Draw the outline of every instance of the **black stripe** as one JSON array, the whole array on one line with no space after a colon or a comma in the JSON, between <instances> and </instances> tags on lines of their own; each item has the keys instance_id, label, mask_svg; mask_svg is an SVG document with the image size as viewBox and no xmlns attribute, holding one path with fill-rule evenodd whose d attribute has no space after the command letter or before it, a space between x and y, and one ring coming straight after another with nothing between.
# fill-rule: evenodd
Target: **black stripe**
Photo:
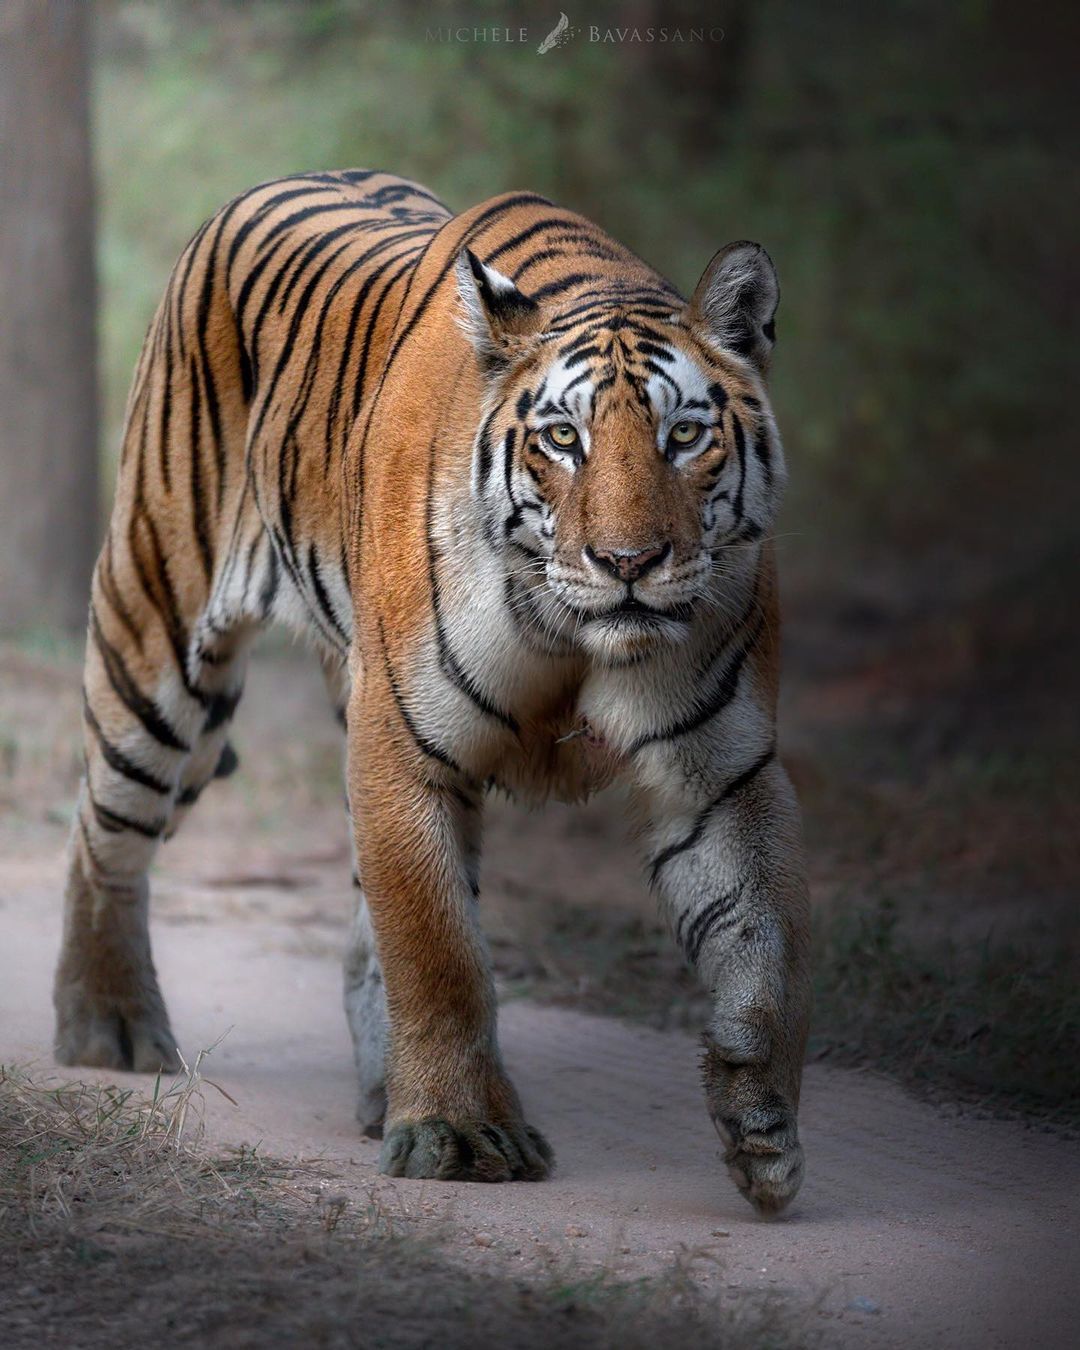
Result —
<instances>
[{"instance_id":1,"label":"black stripe","mask_svg":"<svg viewBox=\"0 0 1080 1350\"><path fill-rule=\"evenodd\" d=\"M110 531L106 538L103 563L97 568L97 576L104 596L131 639L138 651L142 652L142 637L120 595L115 576L113 557L113 539Z\"/></svg>"},{"instance_id":2,"label":"black stripe","mask_svg":"<svg viewBox=\"0 0 1080 1350\"><path fill-rule=\"evenodd\" d=\"M586 370L581 372L564 386L560 398L561 405L565 408L565 403L563 402L570 391L580 384L592 378L592 370ZM582 462L579 458L577 462Z\"/></svg>"},{"instance_id":3,"label":"black stripe","mask_svg":"<svg viewBox=\"0 0 1080 1350\"><path fill-rule=\"evenodd\" d=\"M700 727L723 711L733 700L737 694L742 670L764 627L765 619L762 613L753 629L725 667L716 684L706 696L697 701L689 713L683 718L659 731L641 736L627 749L627 755L634 755L647 745L675 739ZM757 594L756 587L750 606L755 603Z\"/></svg>"},{"instance_id":4,"label":"black stripe","mask_svg":"<svg viewBox=\"0 0 1080 1350\"><path fill-rule=\"evenodd\" d=\"M571 307L559 310L559 324L564 324L575 315L592 310L602 312L616 306L622 311L633 310L633 322L646 318L668 319L675 306L683 302L676 291L660 278L657 285L627 284L612 276L593 275L585 279L595 280L603 284L573 297ZM623 325L631 322L628 314L624 312L616 316Z\"/></svg>"},{"instance_id":5,"label":"black stripe","mask_svg":"<svg viewBox=\"0 0 1080 1350\"><path fill-rule=\"evenodd\" d=\"M279 349L274 373L269 383L269 391L273 390L283 369L293 354L292 346L314 289L328 268L352 243L351 233L355 222L349 223L319 238L320 251L345 235L345 242L338 247L316 272L313 282L308 285L291 318L288 336ZM294 259L310 245L308 241L298 249L293 251L271 281L250 327L247 344L251 355L256 386L259 384L261 359L260 338L279 286ZM261 427L270 398L269 392L262 400L250 438L253 442ZM294 277L298 277L304 268L302 263L297 266Z\"/></svg>"},{"instance_id":6,"label":"black stripe","mask_svg":"<svg viewBox=\"0 0 1080 1350\"><path fill-rule=\"evenodd\" d=\"M207 341L210 307L216 277L218 256L227 223L238 202L222 213L220 226L214 238L207 263L196 316L195 335L202 378L202 392L210 428L211 446L215 459L217 472L216 494L217 508L220 513L224 498L224 459L222 442L220 409L213 368Z\"/></svg>"},{"instance_id":7,"label":"black stripe","mask_svg":"<svg viewBox=\"0 0 1080 1350\"><path fill-rule=\"evenodd\" d=\"M292 438L303 417L318 375L323 333L338 294L356 272L365 267L376 254L422 232L410 231L381 242L351 261L331 284L322 300L319 314L308 342L309 354L305 369L292 400L284 436L286 443ZM368 279L372 282L403 255L397 254ZM324 450L324 472L330 465L332 444L328 437ZM342 249L333 254L335 258L346 250ZM299 456L294 457L294 473Z\"/></svg>"},{"instance_id":8,"label":"black stripe","mask_svg":"<svg viewBox=\"0 0 1080 1350\"><path fill-rule=\"evenodd\" d=\"M351 211L355 214L362 214L365 208L363 202L349 200L324 203L304 208L277 221L261 239L258 247L260 254L272 240L291 231L293 226L321 215L334 214L345 211ZM305 239L303 245L305 247L310 240ZM355 224L365 223L359 220Z\"/></svg>"},{"instance_id":9,"label":"black stripe","mask_svg":"<svg viewBox=\"0 0 1080 1350\"><path fill-rule=\"evenodd\" d=\"M106 763L116 772L128 779L164 796L171 795L172 785L137 764L109 741L90 706L84 690L83 716L93 732Z\"/></svg>"},{"instance_id":10,"label":"black stripe","mask_svg":"<svg viewBox=\"0 0 1080 1350\"><path fill-rule=\"evenodd\" d=\"M689 962L695 966L705 942L718 929L737 921L737 913L733 913L742 897L744 888L741 884L733 892L721 896L711 902L698 914L687 933L683 948Z\"/></svg>"},{"instance_id":11,"label":"black stripe","mask_svg":"<svg viewBox=\"0 0 1080 1350\"><path fill-rule=\"evenodd\" d=\"M398 202L406 198L416 198L433 204L446 213L447 208L433 193L409 181L385 185L366 194L363 200L365 205L372 209L379 209L392 202Z\"/></svg>"},{"instance_id":12,"label":"black stripe","mask_svg":"<svg viewBox=\"0 0 1080 1350\"><path fill-rule=\"evenodd\" d=\"M757 459L762 468L765 482L765 489L767 494L771 492L773 477L773 471L771 458L770 447L764 422L758 428L754 440L754 451Z\"/></svg>"},{"instance_id":13,"label":"black stripe","mask_svg":"<svg viewBox=\"0 0 1080 1350\"><path fill-rule=\"evenodd\" d=\"M283 449L290 449L292 454L278 453L279 521L282 535L281 560L297 585L301 596L305 596L292 535L292 502L299 462L299 447L294 434L312 385L317 367L318 343L312 341L299 393L294 398L289 421L283 436ZM355 240L347 239L329 255L312 276L295 304L288 333L280 349L276 365L250 435L251 442L257 440L265 418L273 402L276 389L291 358L298 334L316 290L333 263L350 248ZM363 257L351 263L343 276L338 277L324 299L317 326L320 330L333 298L347 275L361 266ZM344 637L334 624L325 635L333 646ZM319 615L309 602L308 609L318 624ZM291 468L291 481L286 484L286 474Z\"/></svg>"},{"instance_id":14,"label":"black stripe","mask_svg":"<svg viewBox=\"0 0 1080 1350\"><path fill-rule=\"evenodd\" d=\"M209 700L206 718L203 728L204 734L218 729L232 718L242 695L242 689L229 693L221 693L213 695Z\"/></svg>"},{"instance_id":15,"label":"black stripe","mask_svg":"<svg viewBox=\"0 0 1080 1350\"><path fill-rule=\"evenodd\" d=\"M355 185L369 180L379 175L382 171L371 169L352 169L342 171L333 177L339 178L344 182ZM307 177L323 177L317 175L303 175Z\"/></svg>"},{"instance_id":16,"label":"black stripe","mask_svg":"<svg viewBox=\"0 0 1080 1350\"><path fill-rule=\"evenodd\" d=\"M545 218L527 227L500 245L487 256L486 260L489 265L493 265L504 253L511 251L543 231L550 229L565 228L573 222L573 217L563 216Z\"/></svg>"},{"instance_id":17,"label":"black stripe","mask_svg":"<svg viewBox=\"0 0 1080 1350\"><path fill-rule=\"evenodd\" d=\"M593 344L578 347L570 356L563 358L562 363L564 369L570 369L580 363L602 355L601 349Z\"/></svg>"},{"instance_id":18,"label":"black stripe","mask_svg":"<svg viewBox=\"0 0 1080 1350\"><path fill-rule=\"evenodd\" d=\"M514 269L509 278L517 285L525 273L534 267L557 258L564 259L574 259L581 255L576 252L569 252L565 249L556 247L546 247L531 255Z\"/></svg>"},{"instance_id":19,"label":"black stripe","mask_svg":"<svg viewBox=\"0 0 1080 1350\"><path fill-rule=\"evenodd\" d=\"M239 758L234 748L230 743L226 742L222 749L213 777L219 779L227 778L235 772L239 765Z\"/></svg>"},{"instance_id":20,"label":"black stripe","mask_svg":"<svg viewBox=\"0 0 1080 1350\"><path fill-rule=\"evenodd\" d=\"M490 435L491 425L496 414L492 413L485 419L480 428L477 439L477 471L478 487L481 494L485 491L492 467L493 453Z\"/></svg>"},{"instance_id":21,"label":"black stripe","mask_svg":"<svg viewBox=\"0 0 1080 1350\"><path fill-rule=\"evenodd\" d=\"M312 542L308 547L308 570L316 600L324 616L339 635L343 642L348 643L349 637L337 616L321 576L320 565L315 546Z\"/></svg>"},{"instance_id":22,"label":"black stripe","mask_svg":"<svg viewBox=\"0 0 1080 1350\"><path fill-rule=\"evenodd\" d=\"M171 578L157 528L151 516L144 510L132 518L132 530L136 528L140 519L144 522L154 554L153 570L149 574L141 561L132 539L132 553L136 569L148 598L158 613L172 647L183 686L187 694L204 708L208 706L211 697L192 683L188 666L189 640L186 626L181 616L179 600ZM159 585L163 593L160 598L156 592Z\"/></svg>"},{"instance_id":23,"label":"black stripe","mask_svg":"<svg viewBox=\"0 0 1080 1350\"><path fill-rule=\"evenodd\" d=\"M712 556L715 560L722 556L724 548L736 543L754 541L761 537L763 533L763 527L757 522L747 518L741 525L725 534L712 548Z\"/></svg>"},{"instance_id":24,"label":"black stripe","mask_svg":"<svg viewBox=\"0 0 1080 1350\"><path fill-rule=\"evenodd\" d=\"M373 222L347 221L334 229L306 241L305 245L297 261L296 266L277 301L277 309L279 316L284 314L293 293L308 266L339 238L360 233L364 226L370 229Z\"/></svg>"},{"instance_id":25,"label":"black stripe","mask_svg":"<svg viewBox=\"0 0 1080 1350\"><path fill-rule=\"evenodd\" d=\"M677 399L682 397L682 389L667 370L650 357L646 357L643 363L645 370L654 376L666 382L673 391ZM686 411L686 405L683 405L682 411ZM643 388L642 393L646 392Z\"/></svg>"},{"instance_id":26,"label":"black stripe","mask_svg":"<svg viewBox=\"0 0 1080 1350\"><path fill-rule=\"evenodd\" d=\"M544 300L586 283L605 280L602 275L593 273L571 273L563 277L550 282L531 293L531 297L535 303Z\"/></svg>"},{"instance_id":27,"label":"black stripe","mask_svg":"<svg viewBox=\"0 0 1080 1350\"><path fill-rule=\"evenodd\" d=\"M198 368L194 355L190 359L190 486L193 520L197 545L205 576L208 582L212 574L212 561L209 537L207 533L202 482L201 447L201 412Z\"/></svg>"},{"instance_id":28,"label":"black stripe","mask_svg":"<svg viewBox=\"0 0 1080 1350\"><path fill-rule=\"evenodd\" d=\"M277 254L288 242L287 236L282 236L268 252L251 266L246 273L240 288L234 309L237 325L243 341L243 324L246 308L256 285ZM275 292L288 265L288 259L270 283ZM245 344L246 351L250 344Z\"/></svg>"},{"instance_id":29,"label":"black stripe","mask_svg":"<svg viewBox=\"0 0 1080 1350\"><path fill-rule=\"evenodd\" d=\"M508 536L520 521L521 509L514 496L512 485L513 464L517 430L516 426L510 426L507 430L504 442L504 482L506 494L512 507L510 515L504 522L504 534Z\"/></svg>"},{"instance_id":30,"label":"black stripe","mask_svg":"<svg viewBox=\"0 0 1080 1350\"><path fill-rule=\"evenodd\" d=\"M740 419L732 412L732 424L736 450L739 466L739 481L732 507L735 522L741 522L744 511L744 495L746 472L746 455L745 434Z\"/></svg>"},{"instance_id":31,"label":"black stripe","mask_svg":"<svg viewBox=\"0 0 1080 1350\"><path fill-rule=\"evenodd\" d=\"M582 232L575 234L565 231L548 239L545 247L522 262L510 276L517 285L523 276L534 267L557 258L579 261L584 258L591 258L606 262L623 262L625 257L612 249L604 246L595 238ZM564 244L574 244L573 248L564 248Z\"/></svg>"},{"instance_id":32,"label":"black stripe","mask_svg":"<svg viewBox=\"0 0 1080 1350\"><path fill-rule=\"evenodd\" d=\"M276 545L272 537L268 532L268 571L259 597L259 608L261 616L265 618L269 616L272 604L276 598L280 580L280 568Z\"/></svg>"},{"instance_id":33,"label":"black stripe","mask_svg":"<svg viewBox=\"0 0 1080 1350\"><path fill-rule=\"evenodd\" d=\"M110 833L135 832L149 839L158 839L168 823L163 819L148 824L117 813L101 805L91 796L91 805L100 828Z\"/></svg>"},{"instance_id":34,"label":"black stripe","mask_svg":"<svg viewBox=\"0 0 1080 1350\"><path fill-rule=\"evenodd\" d=\"M302 238L286 257L273 276L249 330L247 345L253 362L256 378L258 373L258 338L267 314L285 278L296 261L316 243L330 242L344 234L372 228L370 222L355 219L314 239ZM248 273L241 289L236 309L238 325L243 326L244 312L255 285L270 262L289 240L288 235L283 235L266 254L255 263ZM260 246L260 251L274 234L279 233L289 222L280 222L267 235ZM306 259L298 265L294 276L299 276ZM356 203L349 203L354 211L360 209Z\"/></svg>"},{"instance_id":35,"label":"black stripe","mask_svg":"<svg viewBox=\"0 0 1080 1350\"><path fill-rule=\"evenodd\" d=\"M417 747L424 755L459 773L464 772L447 752L419 731L406 705L394 671L391 665L382 618L378 619L378 628L385 671L394 702L402 721Z\"/></svg>"},{"instance_id":36,"label":"black stripe","mask_svg":"<svg viewBox=\"0 0 1080 1350\"><path fill-rule=\"evenodd\" d=\"M91 636L102 658L107 677L116 695L153 738L166 748L186 752L191 748L169 724L153 700L142 694L132 678L120 654L109 644L102 631L94 610L91 606L90 617Z\"/></svg>"},{"instance_id":37,"label":"black stripe","mask_svg":"<svg viewBox=\"0 0 1080 1350\"><path fill-rule=\"evenodd\" d=\"M588 325L583 331L575 331L575 336L561 345L558 349L559 356L564 359L581 348L594 343L602 330L602 324Z\"/></svg>"},{"instance_id":38,"label":"black stripe","mask_svg":"<svg viewBox=\"0 0 1080 1350\"><path fill-rule=\"evenodd\" d=\"M720 794L702 810L690 832L683 839L661 851L650 864L650 884L655 884L663 867L672 859L695 845L701 837L710 815L731 798L739 793L750 784L775 756L775 745L771 745L756 761L728 784Z\"/></svg>"},{"instance_id":39,"label":"black stripe","mask_svg":"<svg viewBox=\"0 0 1080 1350\"><path fill-rule=\"evenodd\" d=\"M162 366L163 371L162 388L162 402L159 418L159 450L164 488L166 493L171 493L171 435L173 354L172 325L172 307L167 301L162 318L162 326L164 333L165 351Z\"/></svg>"},{"instance_id":40,"label":"black stripe","mask_svg":"<svg viewBox=\"0 0 1080 1350\"><path fill-rule=\"evenodd\" d=\"M636 345L636 352L672 363L675 358L671 348L653 340L655 336L651 329L647 329L639 335L639 339ZM688 402L686 406L690 406ZM698 406L702 406L699 402Z\"/></svg>"},{"instance_id":41,"label":"black stripe","mask_svg":"<svg viewBox=\"0 0 1080 1350\"><path fill-rule=\"evenodd\" d=\"M214 222L215 217L211 217L202 224L188 245L183 269L179 274L179 284L176 291L175 311L177 316L177 327L180 355L186 361L187 354L183 316L188 284L200 244L210 227Z\"/></svg>"}]
</instances>

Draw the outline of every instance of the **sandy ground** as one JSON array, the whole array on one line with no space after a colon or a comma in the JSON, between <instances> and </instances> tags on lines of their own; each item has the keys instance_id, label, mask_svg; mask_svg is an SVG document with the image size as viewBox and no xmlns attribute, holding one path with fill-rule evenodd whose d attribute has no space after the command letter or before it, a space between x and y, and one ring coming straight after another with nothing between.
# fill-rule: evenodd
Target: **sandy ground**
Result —
<instances>
[{"instance_id":1,"label":"sandy ground","mask_svg":"<svg viewBox=\"0 0 1080 1350\"><path fill-rule=\"evenodd\" d=\"M523 1273L570 1259L587 1269L600 1264L627 1276L659 1270L681 1251L691 1250L699 1279L727 1290L773 1291L788 1297L806 1334L837 1345L976 1347L1063 1346L1075 1343L1071 1308L1077 1246L1080 1149L1059 1136L919 1104L882 1078L816 1066L808 1068L803 1111L809 1178L790 1214L774 1224L758 1220L727 1181L698 1085L693 1038L511 1000L500 1014L504 1052L532 1120L545 1130L557 1153L558 1171L550 1183L491 1187L389 1180L375 1173L377 1146L357 1136L352 1117L351 1053L339 998L341 922L286 877L273 885L257 874L195 876L179 854L177 869L161 867L155 936L158 964L178 1035L188 1055L223 1038L204 1069L237 1103L205 1089L207 1135L213 1145L257 1144L273 1156L323 1159L343 1191L365 1205L372 1191L389 1212L448 1221L459 1256ZM0 1062L48 1064L51 1034L50 979L59 933L60 862L0 863Z\"/></svg>"}]
</instances>

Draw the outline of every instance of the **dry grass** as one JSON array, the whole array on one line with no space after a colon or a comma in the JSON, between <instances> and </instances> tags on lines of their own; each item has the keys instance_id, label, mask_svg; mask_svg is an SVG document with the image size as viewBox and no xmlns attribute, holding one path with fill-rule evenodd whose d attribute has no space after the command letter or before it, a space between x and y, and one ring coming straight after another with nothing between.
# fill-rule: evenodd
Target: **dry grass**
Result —
<instances>
[{"instance_id":1,"label":"dry grass","mask_svg":"<svg viewBox=\"0 0 1080 1350\"><path fill-rule=\"evenodd\" d=\"M23 1069L0 1066L0 1231L23 1234L32 1241L81 1239L114 1231L136 1231L180 1238L217 1221L264 1218L268 1209L280 1215L295 1197L296 1166L283 1166L246 1149L220 1158L201 1151L203 1085L224 1092L201 1074L206 1051L170 1083L158 1079L150 1098L112 1084L41 1081Z\"/></svg>"},{"instance_id":2,"label":"dry grass","mask_svg":"<svg viewBox=\"0 0 1080 1350\"><path fill-rule=\"evenodd\" d=\"M562 1257L526 1273L510 1273L494 1251L484 1266L462 1262L463 1236L451 1229L424 1230L387 1208L374 1192L317 1168L275 1161L248 1150L215 1158L202 1147L200 1122L203 1093L218 1089L202 1075L202 1054L193 1066L146 1097L111 1084L44 1081L21 1069L0 1067L0 1288L4 1291L0 1338L6 1350L64 1347L123 1349L164 1340L201 1346L460 1347L515 1345L527 1350L619 1346L621 1350L688 1343L732 1349L793 1345L789 1313L778 1299L739 1295L717 1303L702 1292L699 1254L684 1252L660 1279L621 1280L606 1269L587 1271Z\"/></svg>"}]
</instances>

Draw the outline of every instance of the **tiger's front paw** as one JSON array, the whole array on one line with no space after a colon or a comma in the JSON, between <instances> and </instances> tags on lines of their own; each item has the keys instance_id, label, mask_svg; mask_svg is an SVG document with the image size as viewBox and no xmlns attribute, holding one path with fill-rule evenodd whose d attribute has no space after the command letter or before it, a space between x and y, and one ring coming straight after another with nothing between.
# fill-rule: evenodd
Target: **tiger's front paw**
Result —
<instances>
[{"instance_id":1,"label":"tiger's front paw","mask_svg":"<svg viewBox=\"0 0 1080 1350\"><path fill-rule=\"evenodd\" d=\"M724 1161L732 1180L758 1212L769 1217L776 1215L788 1205L800 1188L804 1173L804 1157L794 1118L788 1111L749 1112L741 1121L714 1122L725 1145Z\"/></svg>"},{"instance_id":2,"label":"tiger's front paw","mask_svg":"<svg viewBox=\"0 0 1080 1350\"><path fill-rule=\"evenodd\" d=\"M380 1171L389 1176L457 1181L498 1182L514 1180L538 1181L547 1178L553 1165L553 1152L540 1132L522 1122L507 1125L472 1119L452 1122L435 1116L423 1119L400 1121L387 1128L379 1160Z\"/></svg>"},{"instance_id":3,"label":"tiger's front paw","mask_svg":"<svg viewBox=\"0 0 1080 1350\"><path fill-rule=\"evenodd\" d=\"M768 1065L732 1062L729 1051L722 1050L707 1038L703 1070L709 1114L725 1147L724 1162L733 1181L748 1201L762 1216L774 1217L793 1200L803 1181L804 1157L798 1134L796 1113L775 1086Z\"/></svg>"}]
</instances>

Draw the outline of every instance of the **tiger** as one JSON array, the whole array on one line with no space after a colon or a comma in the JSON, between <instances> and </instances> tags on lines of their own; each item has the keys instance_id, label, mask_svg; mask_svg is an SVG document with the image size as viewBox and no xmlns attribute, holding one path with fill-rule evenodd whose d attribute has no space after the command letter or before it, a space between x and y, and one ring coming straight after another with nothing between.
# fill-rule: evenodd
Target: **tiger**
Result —
<instances>
[{"instance_id":1,"label":"tiger","mask_svg":"<svg viewBox=\"0 0 1080 1350\"><path fill-rule=\"evenodd\" d=\"M712 998L702 1055L703 1094L732 1180L760 1214L775 1214L795 1196L805 1170L797 1116L809 1008L808 897L797 801L776 750L779 611L773 525L787 473L767 384L780 288L768 253L748 240L729 244L712 257L690 299L591 221L530 191L510 191L456 215L420 184L381 171L348 170L287 177L243 192L203 224L176 262L143 346L129 394L113 510L92 580L84 676L84 769L69 846L62 943L54 989L58 1061L142 1072L172 1072L181 1060L151 957L148 867L209 783L237 766L229 735L255 637L274 622L311 635L343 717L356 902L346 950L344 1003L355 1051L360 1129L380 1142L379 1169L390 1176L490 1182L546 1178L554 1152L524 1111L499 1054L494 976L478 917L482 806L491 788L526 800L579 800L617 782L648 882L677 946Z\"/></svg>"}]
</instances>

